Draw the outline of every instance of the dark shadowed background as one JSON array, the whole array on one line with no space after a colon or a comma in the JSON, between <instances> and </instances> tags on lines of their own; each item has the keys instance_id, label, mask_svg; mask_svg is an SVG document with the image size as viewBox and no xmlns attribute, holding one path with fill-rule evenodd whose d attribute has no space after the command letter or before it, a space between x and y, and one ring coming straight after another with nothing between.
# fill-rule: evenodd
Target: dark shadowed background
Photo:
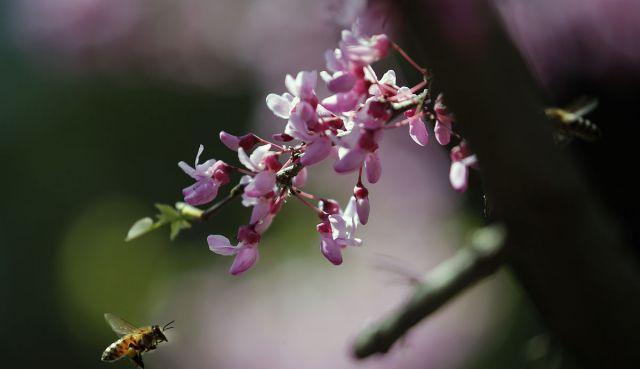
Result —
<instances>
[{"instance_id":1,"label":"dark shadowed background","mask_svg":"<svg viewBox=\"0 0 640 369\"><path fill-rule=\"evenodd\" d=\"M573 362L544 327L507 269L468 291L416 329L388 355L358 363L349 357L349 342L362 327L399 304L410 291L374 265L393 256L417 271L426 271L453 253L472 228L482 224L482 185L473 177L469 192L461 196L448 187L448 153L438 146L413 147L407 134L389 134L382 145L384 176L372 192L372 221L361 233L365 247L347 252L344 265L335 268L320 256L314 216L297 203L290 203L263 240L261 262L245 276L228 276L229 259L211 254L204 239L210 233L233 235L249 214L238 202L207 224L198 224L171 243L166 229L125 244L126 231L135 220L154 213L153 203L180 201L180 189L190 182L176 165L179 160L192 161L199 144L205 144L205 157L234 161L234 155L217 142L219 130L240 134L249 130L267 134L280 130L283 123L270 115L263 102L266 92L283 92L285 73L322 68L324 50L335 46L341 30L365 0L346 5L339 1L190 1L18 0L0 4L0 149L3 171L0 223L0 311L2 315L0 346L5 367L125 368L130 362L102 363L99 355L116 337L102 319L110 311L141 325L177 321L167 344L145 359L148 368L573 368ZM605 132L602 140L595 143L576 142L568 147L617 217L626 237L637 246L640 239L637 185L635 181L640 84L639 9L632 1L512 1L500 2L503 19L547 92L549 104L563 104L582 94L598 97L601 106L591 117ZM344 202L350 194L353 178L331 176L329 168L321 167L311 178L311 189ZM388 18L387 32L396 21L388 4L377 4L368 15L372 23ZM400 68L401 83L414 83L418 77L395 57L376 69ZM399 32L405 45L420 44L406 32Z\"/></svg>"}]
</instances>

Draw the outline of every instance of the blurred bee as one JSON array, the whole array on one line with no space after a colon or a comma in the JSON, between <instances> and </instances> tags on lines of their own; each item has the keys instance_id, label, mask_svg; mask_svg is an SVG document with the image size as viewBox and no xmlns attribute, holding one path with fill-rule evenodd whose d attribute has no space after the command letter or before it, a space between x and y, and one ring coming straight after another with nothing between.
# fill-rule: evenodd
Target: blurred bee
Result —
<instances>
[{"instance_id":1,"label":"blurred bee","mask_svg":"<svg viewBox=\"0 0 640 369\"><path fill-rule=\"evenodd\" d=\"M111 362L116 361L124 357L129 357L139 368L144 368L144 364L142 360L142 354L156 349L159 343L168 341L163 332L174 327L169 326L175 321L169 322L161 328L157 325L143 327L139 328L121 318L109 313L105 313L105 318L108 323L116 334L121 337L103 351L101 361Z\"/></svg>"},{"instance_id":2,"label":"blurred bee","mask_svg":"<svg viewBox=\"0 0 640 369\"><path fill-rule=\"evenodd\" d=\"M575 137L588 141L594 141L600 138L602 133L599 127L589 120L583 117L591 112L597 107L598 103L597 99L582 97L566 108L560 108L554 107L545 109L545 114L556 121L556 125L554 135L554 141L558 144L567 144Z\"/></svg>"}]
</instances>

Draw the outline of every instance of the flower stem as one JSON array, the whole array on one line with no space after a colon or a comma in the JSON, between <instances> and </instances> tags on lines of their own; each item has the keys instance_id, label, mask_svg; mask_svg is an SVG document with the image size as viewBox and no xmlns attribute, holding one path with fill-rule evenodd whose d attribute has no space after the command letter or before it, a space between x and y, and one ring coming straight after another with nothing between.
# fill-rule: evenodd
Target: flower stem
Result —
<instances>
[{"instance_id":1,"label":"flower stem","mask_svg":"<svg viewBox=\"0 0 640 369\"><path fill-rule=\"evenodd\" d=\"M410 57L408 55L400 46L393 42L390 43L394 50L395 50L420 73L426 77L430 77L430 74L427 69L420 66Z\"/></svg>"},{"instance_id":2,"label":"flower stem","mask_svg":"<svg viewBox=\"0 0 640 369\"><path fill-rule=\"evenodd\" d=\"M323 211L313 205L306 200L300 193L301 191L296 189L292 189L292 194L305 205L310 208L315 212L320 215L323 214Z\"/></svg>"},{"instance_id":3,"label":"flower stem","mask_svg":"<svg viewBox=\"0 0 640 369\"><path fill-rule=\"evenodd\" d=\"M207 220L217 213L228 203L235 198L239 196L243 193L244 187L247 186L243 184L239 184L235 186L225 198L213 205L204 211L201 216L201 220Z\"/></svg>"}]
</instances>

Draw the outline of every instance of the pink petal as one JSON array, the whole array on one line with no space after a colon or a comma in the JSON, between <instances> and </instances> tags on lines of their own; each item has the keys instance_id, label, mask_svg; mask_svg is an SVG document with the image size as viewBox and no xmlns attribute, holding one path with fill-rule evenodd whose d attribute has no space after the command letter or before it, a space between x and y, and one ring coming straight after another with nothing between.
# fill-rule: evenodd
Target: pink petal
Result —
<instances>
[{"instance_id":1,"label":"pink petal","mask_svg":"<svg viewBox=\"0 0 640 369\"><path fill-rule=\"evenodd\" d=\"M326 158L330 154L332 145L330 139L326 137L320 137L315 140L308 146L303 154L300 159L300 163L304 166L310 166L320 162Z\"/></svg>"},{"instance_id":2,"label":"pink petal","mask_svg":"<svg viewBox=\"0 0 640 369\"><path fill-rule=\"evenodd\" d=\"M285 79L285 84L287 88L293 95L298 97L302 99L308 99L312 97L314 88L316 84L317 78L317 73L314 71L300 71L297 75L295 79L290 75L287 75Z\"/></svg>"},{"instance_id":3,"label":"pink petal","mask_svg":"<svg viewBox=\"0 0 640 369\"><path fill-rule=\"evenodd\" d=\"M252 211L250 221L251 224L254 224L265 217L269 212L271 205L271 201L265 200L260 200L255 206L254 204Z\"/></svg>"},{"instance_id":4,"label":"pink petal","mask_svg":"<svg viewBox=\"0 0 640 369\"><path fill-rule=\"evenodd\" d=\"M312 107L308 103L304 102L299 102L294 108L292 112L288 123L290 123L293 129L297 136L304 135L309 135L307 122L312 116L314 112Z\"/></svg>"},{"instance_id":5,"label":"pink petal","mask_svg":"<svg viewBox=\"0 0 640 369\"><path fill-rule=\"evenodd\" d=\"M270 226L276 214L268 213L255 227L255 231L260 234L264 233Z\"/></svg>"},{"instance_id":6,"label":"pink petal","mask_svg":"<svg viewBox=\"0 0 640 369\"><path fill-rule=\"evenodd\" d=\"M369 199L368 197L364 197L364 198L356 200L356 207L358 218L361 224L364 225L368 222L368 219L370 211L370 206Z\"/></svg>"},{"instance_id":7,"label":"pink petal","mask_svg":"<svg viewBox=\"0 0 640 369\"><path fill-rule=\"evenodd\" d=\"M238 275L244 272L249 269L258 261L259 255L256 245L246 246L241 246L231 267L230 268L229 273L233 275Z\"/></svg>"},{"instance_id":8,"label":"pink petal","mask_svg":"<svg viewBox=\"0 0 640 369\"><path fill-rule=\"evenodd\" d=\"M341 215L335 214L328 217L331 226L332 232L332 236L333 240L346 236L348 229L347 221L345 219L345 215Z\"/></svg>"},{"instance_id":9,"label":"pink petal","mask_svg":"<svg viewBox=\"0 0 640 369\"><path fill-rule=\"evenodd\" d=\"M377 151L366 156L365 167L366 171L367 179L370 183L376 183L380 179L381 175L381 163Z\"/></svg>"},{"instance_id":10,"label":"pink petal","mask_svg":"<svg viewBox=\"0 0 640 369\"><path fill-rule=\"evenodd\" d=\"M446 124L439 122L441 121L436 121L436 123L434 129L435 135L437 142L441 145L446 145L450 142L451 132L451 127Z\"/></svg>"},{"instance_id":11,"label":"pink petal","mask_svg":"<svg viewBox=\"0 0 640 369\"><path fill-rule=\"evenodd\" d=\"M350 92L345 93L337 93L326 98L322 100L322 106L331 112L337 114L349 111L355 108L358 102L359 97L356 93Z\"/></svg>"},{"instance_id":12,"label":"pink petal","mask_svg":"<svg viewBox=\"0 0 640 369\"><path fill-rule=\"evenodd\" d=\"M192 185L183 189L182 192L183 193L185 202L191 205L200 205L208 203L212 201L217 195L219 183L210 178L206 179L200 180Z\"/></svg>"},{"instance_id":13,"label":"pink petal","mask_svg":"<svg viewBox=\"0 0 640 369\"><path fill-rule=\"evenodd\" d=\"M421 146L425 146L428 142L428 133L425 124L422 119L418 117L409 121L409 133L411 137L415 142Z\"/></svg>"},{"instance_id":14,"label":"pink petal","mask_svg":"<svg viewBox=\"0 0 640 369\"><path fill-rule=\"evenodd\" d=\"M337 160L334 164L334 170L338 173L347 173L359 169L365 159L367 152L358 147L350 150L341 158Z\"/></svg>"},{"instance_id":15,"label":"pink petal","mask_svg":"<svg viewBox=\"0 0 640 369\"><path fill-rule=\"evenodd\" d=\"M347 92L351 90L355 84L357 80L357 78L354 74L350 73L339 73L328 82L327 86L329 90L335 93L340 92Z\"/></svg>"},{"instance_id":16,"label":"pink petal","mask_svg":"<svg viewBox=\"0 0 640 369\"><path fill-rule=\"evenodd\" d=\"M276 173L272 171L264 171L259 173L255 176L250 184L245 187L244 192L247 196L254 197L259 197L267 194L272 191L275 185L276 181Z\"/></svg>"},{"instance_id":17,"label":"pink petal","mask_svg":"<svg viewBox=\"0 0 640 369\"><path fill-rule=\"evenodd\" d=\"M238 137L227 133L225 131L221 131L219 135L219 137L222 143L228 148L234 151L237 151L239 146L240 140Z\"/></svg>"},{"instance_id":18,"label":"pink petal","mask_svg":"<svg viewBox=\"0 0 640 369\"><path fill-rule=\"evenodd\" d=\"M461 192L465 191L467 187L468 171L467 166L460 162L452 162L450 169L450 174L449 176L452 187L457 191Z\"/></svg>"},{"instance_id":19,"label":"pink petal","mask_svg":"<svg viewBox=\"0 0 640 369\"><path fill-rule=\"evenodd\" d=\"M294 186L298 187L299 188L304 187L307 181L308 177L308 172L306 168L302 168L298 174L294 177L292 182Z\"/></svg>"},{"instance_id":20,"label":"pink petal","mask_svg":"<svg viewBox=\"0 0 640 369\"><path fill-rule=\"evenodd\" d=\"M341 52L339 48L334 50L328 50L324 53L327 69L333 71L337 71L345 69L343 62L338 58L341 57Z\"/></svg>"},{"instance_id":21,"label":"pink petal","mask_svg":"<svg viewBox=\"0 0 640 369\"><path fill-rule=\"evenodd\" d=\"M296 79L300 81L300 93L299 97L302 99L308 99L313 96L317 81L317 71L300 71Z\"/></svg>"},{"instance_id":22,"label":"pink petal","mask_svg":"<svg viewBox=\"0 0 640 369\"><path fill-rule=\"evenodd\" d=\"M321 241L321 251L325 258L335 265L340 265L343 261L341 253L341 249L339 245L332 239L327 237L323 237Z\"/></svg>"},{"instance_id":23,"label":"pink petal","mask_svg":"<svg viewBox=\"0 0 640 369\"><path fill-rule=\"evenodd\" d=\"M238 252L238 248L231 245L229 239L221 235L209 235L207 238L207 242L209 246L210 250L217 254L224 255L233 255Z\"/></svg>"}]
</instances>

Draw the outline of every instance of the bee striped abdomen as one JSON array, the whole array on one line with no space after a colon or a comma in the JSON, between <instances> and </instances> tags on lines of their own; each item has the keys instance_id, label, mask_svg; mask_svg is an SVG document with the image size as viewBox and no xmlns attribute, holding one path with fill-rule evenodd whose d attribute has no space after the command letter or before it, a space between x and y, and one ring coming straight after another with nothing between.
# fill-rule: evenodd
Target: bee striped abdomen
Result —
<instances>
[{"instance_id":1,"label":"bee striped abdomen","mask_svg":"<svg viewBox=\"0 0 640 369\"><path fill-rule=\"evenodd\" d=\"M571 128L573 134L583 139L591 141L599 139L601 137L602 133L599 127L589 120L581 117L577 117L579 118L569 124Z\"/></svg>"},{"instance_id":2,"label":"bee striped abdomen","mask_svg":"<svg viewBox=\"0 0 640 369\"><path fill-rule=\"evenodd\" d=\"M128 354L130 349L130 345L134 341L128 336L124 336L107 347L103 353L101 360L109 362L117 360Z\"/></svg>"}]
</instances>

